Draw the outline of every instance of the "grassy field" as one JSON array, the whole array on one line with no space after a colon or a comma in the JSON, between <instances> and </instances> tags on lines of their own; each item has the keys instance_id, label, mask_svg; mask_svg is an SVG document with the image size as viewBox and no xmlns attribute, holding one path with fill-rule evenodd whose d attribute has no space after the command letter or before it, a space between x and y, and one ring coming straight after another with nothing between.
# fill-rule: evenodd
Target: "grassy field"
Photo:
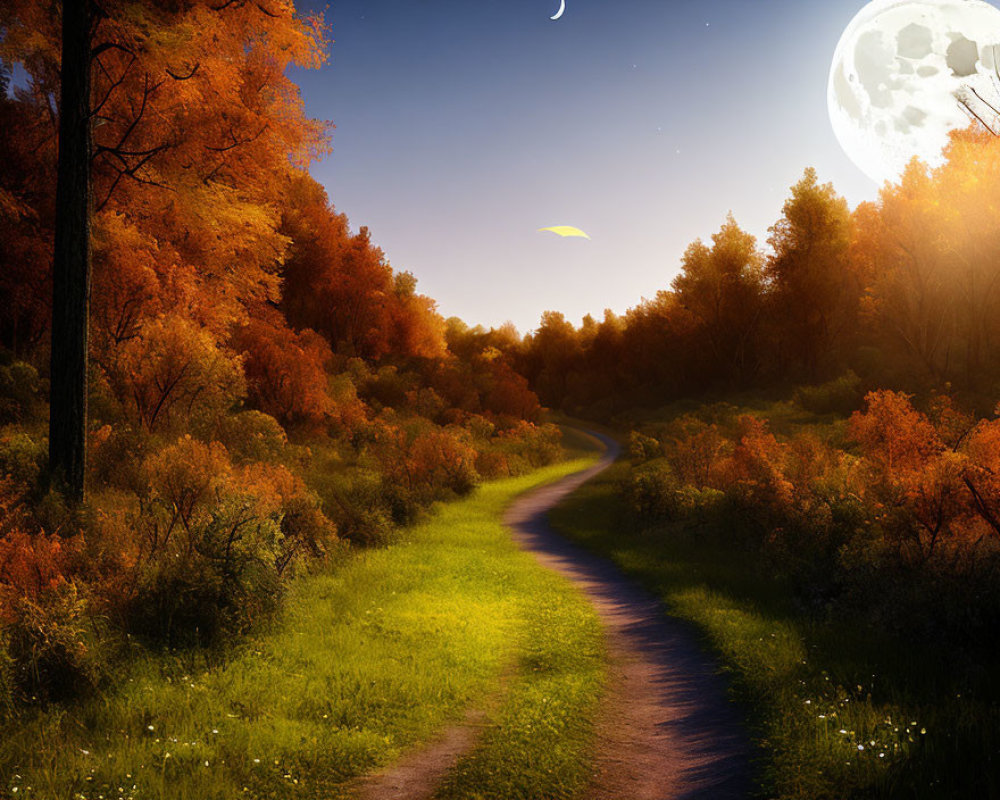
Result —
<instances>
[{"instance_id":1,"label":"grassy field","mask_svg":"<svg viewBox=\"0 0 1000 800\"><path fill-rule=\"evenodd\" d=\"M206 667L194 653L137 658L117 690L67 707L53 707L16 720L0 733L0 797L48 800L228 800L232 798L336 798L346 796L349 779L389 763L478 703L496 707L495 723L442 789L441 798L571 798L586 779L590 724L602 686L604 665L600 624L584 598L564 580L538 567L529 555L519 552L499 522L501 512L516 495L589 464L584 458L482 487L467 499L438 508L429 520L405 531L399 545L357 554L335 570L297 580L281 619L222 664ZM503 696L495 697L502 674L507 676Z\"/></svg>"},{"instance_id":2,"label":"grassy field","mask_svg":"<svg viewBox=\"0 0 1000 800\"><path fill-rule=\"evenodd\" d=\"M565 501L551 516L554 525L579 543L610 558L660 596L675 615L694 624L731 675L737 700L744 704L760 751L761 796L786 800L844 800L848 798L980 798L1000 796L995 734L1000 727L995 705L975 687L961 684L936 664L935 655L921 642L891 647L876 633L847 624L835 625L810 618L799 609L787 588L752 562L745 553L717 545L710 537L663 527L644 530L633 523L616 495L616 482L624 477L628 465L620 463Z\"/></svg>"}]
</instances>

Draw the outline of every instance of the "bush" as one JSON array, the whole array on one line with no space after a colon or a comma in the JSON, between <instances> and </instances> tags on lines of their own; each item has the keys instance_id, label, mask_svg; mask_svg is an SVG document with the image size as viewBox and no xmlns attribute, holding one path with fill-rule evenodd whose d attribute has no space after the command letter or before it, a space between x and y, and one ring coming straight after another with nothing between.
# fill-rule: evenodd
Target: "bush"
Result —
<instances>
[{"instance_id":1,"label":"bush","mask_svg":"<svg viewBox=\"0 0 1000 800\"><path fill-rule=\"evenodd\" d=\"M399 523L411 522L414 509L451 496L467 494L475 485L479 477L475 471L476 452L469 442L468 433L460 428L442 429L421 425L415 425L408 428L386 427L373 450L379 472L383 477L393 511L393 518Z\"/></svg>"},{"instance_id":2,"label":"bush","mask_svg":"<svg viewBox=\"0 0 1000 800\"><path fill-rule=\"evenodd\" d=\"M93 685L94 670L83 641L83 619L85 604L78 594L76 585L69 579L80 556L81 541L38 533L31 534L15 528L0 539L0 643L4 646L0 659L0 706L18 701L38 701L62 700L79 694Z\"/></svg>"},{"instance_id":3,"label":"bush","mask_svg":"<svg viewBox=\"0 0 1000 800\"><path fill-rule=\"evenodd\" d=\"M251 410L223 417L219 423L217 437L237 463L262 462L274 463L279 460L287 445L287 437L283 428L275 418L259 411Z\"/></svg>"},{"instance_id":4,"label":"bush","mask_svg":"<svg viewBox=\"0 0 1000 800\"><path fill-rule=\"evenodd\" d=\"M16 687L16 666L9 650L9 642L3 628L0 626L0 722L11 716L18 704L18 693Z\"/></svg>"},{"instance_id":5,"label":"bush","mask_svg":"<svg viewBox=\"0 0 1000 800\"><path fill-rule=\"evenodd\" d=\"M479 449L475 462L475 470L483 479L492 480L504 477L510 477L512 473L509 458L504 453L490 450Z\"/></svg>"},{"instance_id":6,"label":"bush","mask_svg":"<svg viewBox=\"0 0 1000 800\"><path fill-rule=\"evenodd\" d=\"M814 386L803 386L796 390L793 401L805 410L817 414L834 414L846 416L857 410L861 405L864 395L861 378L851 370L840 377L826 383Z\"/></svg>"},{"instance_id":7,"label":"bush","mask_svg":"<svg viewBox=\"0 0 1000 800\"><path fill-rule=\"evenodd\" d=\"M375 470L357 469L345 474L334 476L326 481L321 493L325 513L334 523L340 536L359 546L368 547L384 546L394 541L396 532L382 479Z\"/></svg>"},{"instance_id":8,"label":"bush","mask_svg":"<svg viewBox=\"0 0 1000 800\"><path fill-rule=\"evenodd\" d=\"M91 480L94 484L139 494L145 490L146 478L141 468L150 451L152 439L146 432L127 423L114 426L105 425L92 435L90 441L89 466Z\"/></svg>"},{"instance_id":9,"label":"bush","mask_svg":"<svg viewBox=\"0 0 1000 800\"><path fill-rule=\"evenodd\" d=\"M412 443L409 449L410 464L408 470L410 480L417 485L424 487L434 495L439 488L461 496L471 491L479 480L474 467L476 454L460 432L445 430L428 432L418 436Z\"/></svg>"},{"instance_id":10,"label":"bush","mask_svg":"<svg viewBox=\"0 0 1000 800\"><path fill-rule=\"evenodd\" d=\"M6 365L0 364L0 424L20 421L27 415L40 390L40 380L37 370L30 365L22 362L15 361Z\"/></svg>"},{"instance_id":11,"label":"bush","mask_svg":"<svg viewBox=\"0 0 1000 800\"><path fill-rule=\"evenodd\" d=\"M209 644L228 634L244 632L258 619L275 608L283 592L279 568L283 555L281 496L275 485L258 474L242 472L233 467L224 448L217 443L208 445L186 437L147 459L144 469L149 486L130 519L119 520L118 536L124 542L131 538L135 551L130 559L135 565L120 603L124 628L137 635L172 645Z\"/></svg>"},{"instance_id":12,"label":"bush","mask_svg":"<svg viewBox=\"0 0 1000 800\"><path fill-rule=\"evenodd\" d=\"M854 413L845 429L859 452L846 452L810 430L785 439L773 435L763 421L747 414L720 425L685 416L665 427L662 436L666 457L634 464L619 486L620 496L637 517L649 523L673 521L695 524L725 547L738 547L754 554L768 574L787 577L802 603L817 612L859 617L899 636L929 636L962 648L991 646L1000 596L1000 419L975 422L945 398L934 401L929 417L914 408L908 395L880 390L867 396L864 410Z\"/></svg>"},{"instance_id":13,"label":"bush","mask_svg":"<svg viewBox=\"0 0 1000 800\"><path fill-rule=\"evenodd\" d=\"M558 427L550 424L541 426L526 422L518 422L513 426L501 432L499 438L502 444L531 468L539 468L559 461L565 455L561 444L562 434ZM521 474L526 470L516 473Z\"/></svg>"},{"instance_id":14,"label":"bush","mask_svg":"<svg viewBox=\"0 0 1000 800\"><path fill-rule=\"evenodd\" d=\"M647 436L637 431L630 432L627 449L628 457L632 462L637 464L651 461L663 455L663 446L657 439Z\"/></svg>"},{"instance_id":15,"label":"bush","mask_svg":"<svg viewBox=\"0 0 1000 800\"><path fill-rule=\"evenodd\" d=\"M137 336L121 345L113 370L108 377L114 393L136 422L149 431L202 429L212 429L220 418L246 393L246 384L240 359L222 348L208 330L179 315L166 315L143 323Z\"/></svg>"},{"instance_id":16,"label":"bush","mask_svg":"<svg viewBox=\"0 0 1000 800\"><path fill-rule=\"evenodd\" d=\"M250 486L265 487L278 498L281 518L280 527L282 533L276 564L279 574L283 574L289 566L305 559L324 559L336 544L337 536L336 526L323 514L320 498L307 488L303 480L281 465L253 464L244 469L241 479Z\"/></svg>"},{"instance_id":17,"label":"bush","mask_svg":"<svg viewBox=\"0 0 1000 800\"><path fill-rule=\"evenodd\" d=\"M253 318L234 334L232 345L242 356L250 402L262 411L288 424L302 424L315 426L327 419L333 410L333 404L327 392L327 378L325 366L331 358L330 347L321 336L311 330L297 332L290 329L280 313L272 309L269 313Z\"/></svg>"},{"instance_id":18,"label":"bush","mask_svg":"<svg viewBox=\"0 0 1000 800\"><path fill-rule=\"evenodd\" d=\"M7 477L20 487L28 487L37 483L46 455L45 447L41 442L37 442L25 433L14 433L0 437L0 478Z\"/></svg>"},{"instance_id":19,"label":"bush","mask_svg":"<svg viewBox=\"0 0 1000 800\"><path fill-rule=\"evenodd\" d=\"M73 572L80 559L82 544L79 539L66 539L40 532L30 533L20 529L13 529L0 538L0 624L10 620L5 611L21 598L39 602L47 593L57 590L67 582L67 576Z\"/></svg>"},{"instance_id":20,"label":"bush","mask_svg":"<svg viewBox=\"0 0 1000 800\"><path fill-rule=\"evenodd\" d=\"M9 612L12 618L4 632L7 643L7 666L15 696L22 701L59 701L79 696L94 687L96 673L83 640L85 604L78 595L75 585L69 582L35 600L23 597L14 601Z\"/></svg>"},{"instance_id":21,"label":"bush","mask_svg":"<svg viewBox=\"0 0 1000 800\"><path fill-rule=\"evenodd\" d=\"M697 487L705 487L713 485L715 472L729 444L723 436L717 424L704 422L692 416L685 416L674 421L665 433L665 450L667 458L678 477L683 483Z\"/></svg>"},{"instance_id":22,"label":"bush","mask_svg":"<svg viewBox=\"0 0 1000 800\"><path fill-rule=\"evenodd\" d=\"M632 470L622 489L628 507L638 518L648 521L677 519L680 509L679 492L681 485L669 464L664 459L643 464Z\"/></svg>"}]
</instances>

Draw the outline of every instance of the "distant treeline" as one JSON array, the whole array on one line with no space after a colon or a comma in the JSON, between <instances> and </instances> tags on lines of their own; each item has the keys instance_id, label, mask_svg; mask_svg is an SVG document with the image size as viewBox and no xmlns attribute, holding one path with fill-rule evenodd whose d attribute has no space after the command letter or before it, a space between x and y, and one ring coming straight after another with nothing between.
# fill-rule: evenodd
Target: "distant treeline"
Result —
<instances>
[{"instance_id":1,"label":"distant treeline","mask_svg":"<svg viewBox=\"0 0 1000 800\"><path fill-rule=\"evenodd\" d=\"M792 191L764 249L730 217L709 244L698 240L688 248L672 286L620 316L607 311L602 322L588 316L578 329L557 312L546 312L537 331L526 340L520 366L546 405L605 419L637 405L658 405L682 397L825 381L852 370L869 386L919 391L953 386L990 411L1000 391L1000 142L982 130L970 129L954 136L945 166L932 173L915 161L898 184L884 187L877 202L863 203L854 210L810 169Z\"/></svg>"}]
</instances>

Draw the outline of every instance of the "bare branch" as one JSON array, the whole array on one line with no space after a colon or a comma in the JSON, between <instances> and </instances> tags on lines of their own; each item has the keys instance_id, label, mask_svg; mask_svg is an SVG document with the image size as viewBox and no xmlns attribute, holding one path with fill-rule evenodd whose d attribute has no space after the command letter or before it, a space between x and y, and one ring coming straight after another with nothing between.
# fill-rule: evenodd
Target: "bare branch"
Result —
<instances>
[{"instance_id":1,"label":"bare branch","mask_svg":"<svg viewBox=\"0 0 1000 800\"><path fill-rule=\"evenodd\" d=\"M182 75L176 74L169 68L166 69L167 74L176 81L185 81L191 79L198 71L200 67L200 62L195 64L187 75Z\"/></svg>"},{"instance_id":2,"label":"bare branch","mask_svg":"<svg viewBox=\"0 0 1000 800\"><path fill-rule=\"evenodd\" d=\"M214 146L206 145L206 149L216 152L227 152L236 148L253 142L260 138L268 128L268 124L265 123L257 133L251 136L240 139L235 134L234 128L230 125L229 134L232 143L221 146Z\"/></svg>"},{"instance_id":3,"label":"bare branch","mask_svg":"<svg viewBox=\"0 0 1000 800\"><path fill-rule=\"evenodd\" d=\"M91 58L96 58L105 52L112 50L118 50L134 56L135 54L132 50L118 43L112 42L104 42L91 50Z\"/></svg>"}]
</instances>

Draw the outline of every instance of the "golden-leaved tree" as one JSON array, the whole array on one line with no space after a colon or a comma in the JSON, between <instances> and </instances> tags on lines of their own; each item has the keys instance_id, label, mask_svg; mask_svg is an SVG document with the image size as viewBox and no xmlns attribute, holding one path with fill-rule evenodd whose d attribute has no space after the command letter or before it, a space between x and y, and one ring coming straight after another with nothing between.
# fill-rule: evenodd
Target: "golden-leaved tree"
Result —
<instances>
[{"instance_id":1,"label":"golden-leaved tree","mask_svg":"<svg viewBox=\"0 0 1000 800\"><path fill-rule=\"evenodd\" d=\"M92 252L95 305L92 349L113 386L128 386L128 376L114 374L123 361L120 350L148 337L159 315L187 318L221 342L255 302L278 302L279 270L289 241L280 231L282 210L292 177L327 148L326 126L306 118L298 90L285 74L291 63L316 68L324 59L324 36L320 19L298 16L290 0L191 0L163 3L146 0L66 0L60 5L4 0L5 35L0 47L2 60L24 64L31 82L25 97L36 112L36 137L47 143L59 140L58 185L51 222L54 232L50 469L78 499L84 483ZM3 213L24 216L16 194L4 195Z\"/></svg>"}]
</instances>

